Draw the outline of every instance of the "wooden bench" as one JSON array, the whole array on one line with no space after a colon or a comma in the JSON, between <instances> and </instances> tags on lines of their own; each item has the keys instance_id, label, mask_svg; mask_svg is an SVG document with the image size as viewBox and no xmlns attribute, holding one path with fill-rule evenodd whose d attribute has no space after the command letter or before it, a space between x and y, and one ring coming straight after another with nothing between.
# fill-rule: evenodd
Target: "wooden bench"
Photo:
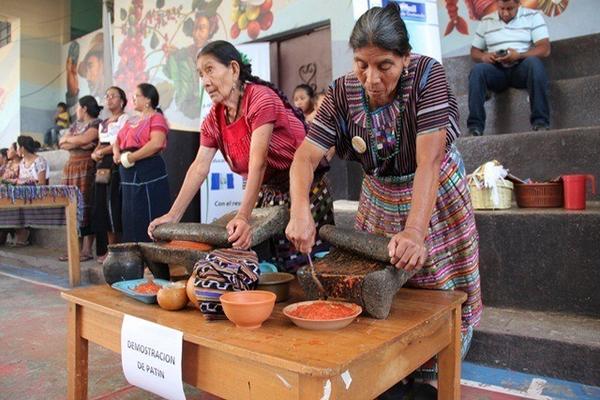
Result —
<instances>
[{"instance_id":1,"label":"wooden bench","mask_svg":"<svg viewBox=\"0 0 600 400\"><path fill-rule=\"evenodd\" d=\"M65 207L66 227L68 258L68 269L69 283L71 287L80 285L80 263L77 214L77 199L67 195L57 195L39 198L35 198L27 200L17 199L14 202L10 199L4 197L0 198L0 209L19 208L34 208Z\"/></svg>"}]
</instances>

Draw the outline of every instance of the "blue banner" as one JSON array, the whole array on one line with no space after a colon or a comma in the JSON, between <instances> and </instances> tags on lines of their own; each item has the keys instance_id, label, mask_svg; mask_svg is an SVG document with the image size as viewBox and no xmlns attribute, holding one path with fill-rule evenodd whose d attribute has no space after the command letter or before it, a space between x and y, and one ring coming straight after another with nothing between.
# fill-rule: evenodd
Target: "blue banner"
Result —
<instances>
[{"instance_id":1,"label":"blue banner","mask_svg":"<svg viewBox=\"0 0 600 400\"><path fill-rule=\"evenodd\" d=\"M381 4L385 7L390 1L396 2L399 6L401 11L401 17L405 20L415 21L420 22L426 22L426 5L423 3L408 1L392 0L383 0Z\"/></svg>"}]
</instances>

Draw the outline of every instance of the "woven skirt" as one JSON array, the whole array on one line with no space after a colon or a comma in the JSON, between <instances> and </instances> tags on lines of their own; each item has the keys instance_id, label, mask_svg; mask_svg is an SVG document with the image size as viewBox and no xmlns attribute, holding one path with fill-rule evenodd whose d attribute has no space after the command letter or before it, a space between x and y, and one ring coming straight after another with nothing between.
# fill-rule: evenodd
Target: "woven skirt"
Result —
<instances>
[{"instance_id":1,"label":"woven skirt","mask_svg":"<svg viewBox=\"0 0 600 400\"><path fill-rule=\"evenodd\" d=\"M119 170L121 182L122 204L122 242L150 242L151 240L147 233L149 223L154 219L167 213L171 206L168 178L164 160L159 154L136 162L134 166L127 168L120 166Z\"/></svg>"},{"instance_id":2,"label":"woven skirt","mask_svg":"<svg viewBox=\"0 0 600 400\"><path fill-rule=\"evenodd\" d=\"M108 232L112 232L117 233L121 232L121 203L120 180L119 168L113 163L112 154L103 157L103 159L97 164L97 168L107 168L111 169L111 177L108 184L98 183L95 182L92 229L95 233Z\"/></svg>"},{"instance_id":3,"label":"woven skirt","mask_svg":"<svg viewBox=\"0 0 600 400\"><path fill-rule=\"evenodd\" d=\"M91 214L94 196L95 167L95 162L91 157L91 152L71 152L70 156L63 169L62 184L65 185L77 186L81 193L83 204L83 209L81 225L81 234L84 236L91 233L90 225L91 221Z\"/></svg>"},{"instance_id":4,"label":"woven skirt","mask_svg":"<svg viewBox=\"0 0 600 400\"><path fill-rule=\"evenodd\" d=\"M441 167L438 192L434 210L429 225L426 242L429 252L425 266L408 282L411 287L445 290L461 290L467 294L467 300L462 306L462 329L464 334L478 324L481 318L482 306L480 287L478 234L461 158L457 151L453 149L446 156ZM383 177L365 176L355 223L355 229L390 237L403 230L411 205L413 188L414 174L398 177Z\"/></svg>"},{"instance_id":5,"label":"woven skirt","mask_svg":"<svg viewBox=\"0 0 600 400\"><path fill-rule=\"evenodd\" d=\"M308 263L307 256L296 251L295 247L287 239L284 234L276 235L270 239L268 244L269 248L265 258L262 249L255 249L262 259L266 259L276 265L280 271L290 272L295 273L298 268ZM330 193L327 180L322 174L320 177L316 178L311 188L310 196L311 212L316 225L317 233L321 226L328 224L334 225L333 206L333 200ZM266 184L262 186L257 202L256 208L284 205L289 207L290 203L289 188L285 185L280 185L274 186ZM312 254L323 251L329 250L329 244L323 241L317 236L315 244L313 248Z\"/></svg>"}]
</instances>

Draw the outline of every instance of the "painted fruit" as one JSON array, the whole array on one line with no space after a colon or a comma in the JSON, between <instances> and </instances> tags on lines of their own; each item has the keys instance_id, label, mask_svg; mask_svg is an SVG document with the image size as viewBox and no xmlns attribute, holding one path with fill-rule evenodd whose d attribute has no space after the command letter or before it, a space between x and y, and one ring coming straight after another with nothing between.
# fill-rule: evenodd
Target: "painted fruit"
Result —
<instances>
[{"instance_id":1,"label":"painted fruit","mask_svg":"<svg viewBox=\"0 0 600 400\"><path fill-rule=\"evenodd\" d=\"M245 30L248 25L248 20L246 14L242 14L238 19L237 23L239 27L240 30Z\"/></svg>"},{"instance_id":2,"label":"painted fruit","mask_svg":"<svg viewBox=\"0 0 600 400\"><path fill-rule=\"evenodd\" d=\"M259 19L260 27L261 29L266 31L267 30L271 27L273 20L273 14L270 10L266 13L261 15Z\"/></svg>"},{"instance_id":3,"label":"painted fruit","mask_svg":"<svg viewBox=\"0 0 600 400\"><path fill-rule=\"evenodd\" d=\"M271 9L272 5L272 0L265 0L264 3L261 4L260 8L262 13L265 13Z\"/></svg>"},{"instance_id":4,"label":"painted fruit","mask_svg":"<svg viewBox=\"0 0 600 400\"><path fill-rule=\"evenodd\" d=\"M246 10L245 14L246 14L247 19L250 21L256 20L260 14L261 10L260 7L253 6L249 6Z\"/></svg>"},{"instance_id":5,"label":"painted fruit","mask_svg":"<svg viewBox=\"0 0 600 400\"><path fill-rule=\"evenodd\" d=\"M237 39L235 38L239 37L241 31L237 23L236 23L231 26L230 34L232 39Z\"/></svg>"},{"instance_id":6,"label":"painted fruit","mask_svg":"<svg viewBox=\"0 0 600 400\"><path fill-rule=\"evenodd\" d=\"M261 29L260 24L256 21L251 21L248 25L247 29L248 33L248 35L251 39L255 39L257 38L259 34Z\"/></svg>"}]
</instances>

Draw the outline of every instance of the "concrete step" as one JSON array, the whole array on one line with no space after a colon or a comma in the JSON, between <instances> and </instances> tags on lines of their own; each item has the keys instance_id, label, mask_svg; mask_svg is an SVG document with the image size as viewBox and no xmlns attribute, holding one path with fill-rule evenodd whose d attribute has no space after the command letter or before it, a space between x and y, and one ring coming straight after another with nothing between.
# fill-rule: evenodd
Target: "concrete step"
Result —
<instances>
[{"instance_id":1,"label":"concrete step","mask_svg":"<svg viewBox=\"0 0 600 400\"><path fill-rule=\"evenodd\" d=\"M524 179L529 177L535 180L544 181L563 174L572 173L585 173L594 175L596 180L600 179L600 164L598 156L600 152L600 126L565 129L540 132L534 132L499 135L485 135L481 137L469 137L459 138L456 143L464 159L467 172L472 172L480 165L488 161L495 159L499 161L514 174Z\"/></svg>"},{"instance_id":2,"label":"concrete step","mask_svg":"<svg viewBox=\"0 0 600 400\"><path fill-rule=\"evenodd\" d=\"M600 125L600 96L600 74L586 77L552 81L549 86L550 118L551 129L594 126ZM485 103L486 117L485 134L526 132L531 130L530 119L530 105L527 91L511 88L501 93L493 93L490 99ZM468 102L468 94L457 95L460 117L460 126L463 133L467 133L467 121L469 113Z\"/></svg>"},{"instance_id":3,"label":"concrete step","mask_svg":"<svg viewBox=\"0 0 600 400\"><path fill-rule=\"evenodd\" d=\"M62 174L64 166L67 161L69 157L69 152L65 150L51 150L47 151L40 151L38 154L46 159L48 163L50 171L49 182L50 185L57 185L61 183Z\"/></svg>"},{"instance_id":4,"label":"concrete step","mask_svg":"<svg viewBox=\"0 0 600 400\"><path fill-rule=\"evenodd\" d=\"M597 242L600 235L600 203L590 202L586 211L566 211L562 209L526 209L514 208L502 211L476 211L476 221L480 237L480 273L484 305L542 311L563 312L600 317L600 291L596 288L600 278L600 247ZM335 223L342 227L352 228L358 202L343 202L335 201Z\"/></svg>"},{"instance_id":5,"label":"concrete step","mask_svg":"<svg viewBox=\"0 0 600 400\"><path fill-rule=\"evenodd\" d=\"M543 60L548 76L551 81L584 77L600 74L600 63L596 62L600 59L600 34L594 34L585 36L557 41L552 42L552 47L551 56ZM454 93L459 95L468 93L468 76L474 64L469 55L446 58L443 61L447 78Z\"/></svg>"},{"instance_id":6,"label":"concrete step","mask_svg":"<svg viewBox=\"0 0 600 400\"><path fill-rule=\"evenodd\" d=\"M22 268L34 270L50 275L59 279L64 279L64 285L68 285L68 263L57 260L60 256L66 253L66 247L60 248L47 247L34 244L29 246L16 248L7 246L0 246L0 264L8 265L12 267ZM81 285L105 283L102 271L102 267L95 259L81 263Z\"/></svg>"},{"instance_id":7,"label":"concrete step","mask_svg":"<svg viewBox=\"0 0 600 400\"><path fill-rule=\"evenodd\" d=\"M485 307L481 324L475 331L471 347L466 360L491 366L547 376L597 386L600 382L600 319L577 316L567 314L525 311L503 308Z\"/></svg>"}]
</instances>

